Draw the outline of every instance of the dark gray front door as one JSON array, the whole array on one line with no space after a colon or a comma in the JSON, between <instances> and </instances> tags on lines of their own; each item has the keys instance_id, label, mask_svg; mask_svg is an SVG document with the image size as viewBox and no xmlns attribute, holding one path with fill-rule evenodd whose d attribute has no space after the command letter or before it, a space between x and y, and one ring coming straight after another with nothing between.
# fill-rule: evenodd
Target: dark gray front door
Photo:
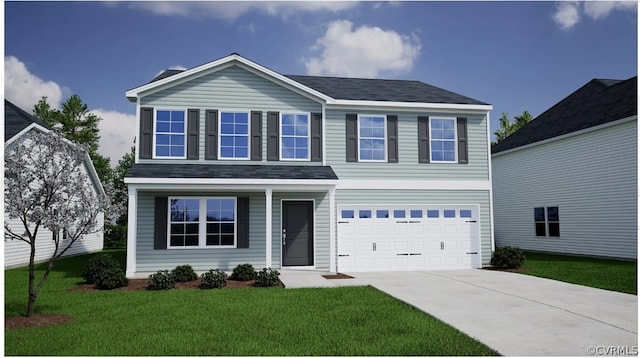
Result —
<instances>
[{"instance_id":1,"label":"dark gray front door","mask_svg":"<svg viewBox=\"0 0 640 358\"><path fill-rule=\"evenodd\" d=\"M282 248L282 262L283 266L308 266L313 265L313 201L283 201L282 236L281 234Z\"/></svg>"}]
</instances>

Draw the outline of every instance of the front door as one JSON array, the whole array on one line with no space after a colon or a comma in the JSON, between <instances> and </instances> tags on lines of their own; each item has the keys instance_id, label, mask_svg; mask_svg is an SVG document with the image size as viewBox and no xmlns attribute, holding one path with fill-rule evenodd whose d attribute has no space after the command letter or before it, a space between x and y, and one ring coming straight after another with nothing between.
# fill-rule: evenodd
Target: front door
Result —
<instances>
[{"instance_id":1,"label":"front door","mask_svg":"<svg viewBox=\"0 0 640 358\"><path fill-rule=\"evenodd\" d=\"M314 264L313 259L313 209L313 201L283 201L283 210L281 240L282 244L282 266L311 266Z\"/></svg>"}]
</instances>

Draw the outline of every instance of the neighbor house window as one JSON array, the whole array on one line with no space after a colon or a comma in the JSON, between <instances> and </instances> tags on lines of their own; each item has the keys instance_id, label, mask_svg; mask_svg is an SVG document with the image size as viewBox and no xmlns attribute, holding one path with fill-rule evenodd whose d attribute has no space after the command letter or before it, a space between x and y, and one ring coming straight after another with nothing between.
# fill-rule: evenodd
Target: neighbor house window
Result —
<instances>
[{"instance_id":1,"label":"neighbor house window","mask_svg":"<svg viewBox=\"0 0 640 358\"><path fill-rule=\"evenodd\" d=\"M220 159L249 159L249 112L221 112L220 113Z\"/></svg>"},{"instance_id":2,"label":"neighbor house window","mask_svg":"<svg viewBox=\"0 0 640 358\"><path fill-rule=\"evenodd\" d=\"M361 115L358 118L358 129L359 151L359 161L386 161L386 120L385 116Z\"/></svg>"},{"instance_id":3,"label":"neighbor house window","mask_svg":"<svg viewBox=\"0 0 640 358\"><path fill-rule=\"evenodd\" d=\"M538 207L534 208L534 216L535 228L536 236L543 237L560 237L559 222L559 209L556 205L556 207Z\"/></svg>"},{"instance_id":4,"label":"neighbor house window","mask_svg":"<svg viewBox=\"0 0 640 358\"><path fill-rule=\"evenodd\" d=\"M170 198L169 217L169 247L175 248L180 247L236 247L236 198L214 198Z\"/></svg>"},{"instance_id":5,"label":"neighbor house window","mask_svg":"<svg viewBox=\"0 0 640 358\"><path fill-rule=\"evenodd\" d=\"M438 162L453 163L457 162L456 157L456 118L433 118L429 121L430 125L429 131L431 162Z\"/></svg>"},{"instance_id":6,"label":"neighbor house window","mask_svg":"<svg viewBox=\"0 0 640 358\"><path fill-rule=\"evenodd\" d=\"M186 158L185 152L186 132L186 125L185 121L186 115L186 110L168 110L158 109L156 112L156 121L154 138L155 138L154 157L177 158Z\"/></svg>"},{"instance_id":7,"label":"neighbor house window","mask_svg":"<svg viewBox=\"0 0 640 358\"><path fill-rule=\"evenodd\" d=\"M310 125L309 114L301 114L283 113L281 116L281 159L290 160L310 160Z\"/></svg>"}]
</instances>

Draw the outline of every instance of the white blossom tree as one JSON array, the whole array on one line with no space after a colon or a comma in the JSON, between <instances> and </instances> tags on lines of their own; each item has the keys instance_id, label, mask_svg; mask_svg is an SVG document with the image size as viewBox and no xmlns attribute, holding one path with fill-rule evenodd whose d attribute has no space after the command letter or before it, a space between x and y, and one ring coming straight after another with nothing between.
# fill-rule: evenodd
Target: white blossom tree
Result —
<instances>
[{"instance_id":1,"label":"white blossom tree","mask_svg":"<svg viewBox=\"0 0 640 358\"><path fill-rule=\"evenodd\" d=\"M30 246L28 301L26 317L33 316L37 296L44 285L53 267L55 261L68 251L70 247L85 235L102 230L98 224L100 213L108 215L111 208L109 197L101 190L97 191L84 167L87 154L83 146L74 144L53 132L44 133L33 130L25 139L12 144L5 148L5 186L4 190L5 218L5 239L21 240ZM54 248L43 275L36 283L35 266L36 241L45 229L51 231ZM6 218L20 221L20 225L10 225Z\"/></svg>"}]
</instances>

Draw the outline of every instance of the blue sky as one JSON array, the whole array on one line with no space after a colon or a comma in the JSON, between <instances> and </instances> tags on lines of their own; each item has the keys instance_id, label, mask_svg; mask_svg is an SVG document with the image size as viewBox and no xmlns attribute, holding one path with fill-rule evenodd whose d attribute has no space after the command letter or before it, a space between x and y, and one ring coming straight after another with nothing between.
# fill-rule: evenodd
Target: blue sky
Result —
<instances>
[{"instance_id":1,"label":"blue sky","mask_svg":"<svg viewBox=\"0 0 640 358\"><path fill-rule=\"evenodd\" d=\"M307 74L418 80L492 104L491 133L497 130L501 112L507 112L510 118L528 109L535 117L593 78L625 79L637 75L637 5L634 1L579 2L161 2L5 2L4 97L30 112L40 96L48 96L52 105L57 106L72 94L78 94L94 113L102 117L100 152L112 158L112 166L129 149L135 135L135 105L125 98L124 91L146 83L165 68L190 68L225 56L234 52L282 74Z\"/></svg>"}]
</instances>

